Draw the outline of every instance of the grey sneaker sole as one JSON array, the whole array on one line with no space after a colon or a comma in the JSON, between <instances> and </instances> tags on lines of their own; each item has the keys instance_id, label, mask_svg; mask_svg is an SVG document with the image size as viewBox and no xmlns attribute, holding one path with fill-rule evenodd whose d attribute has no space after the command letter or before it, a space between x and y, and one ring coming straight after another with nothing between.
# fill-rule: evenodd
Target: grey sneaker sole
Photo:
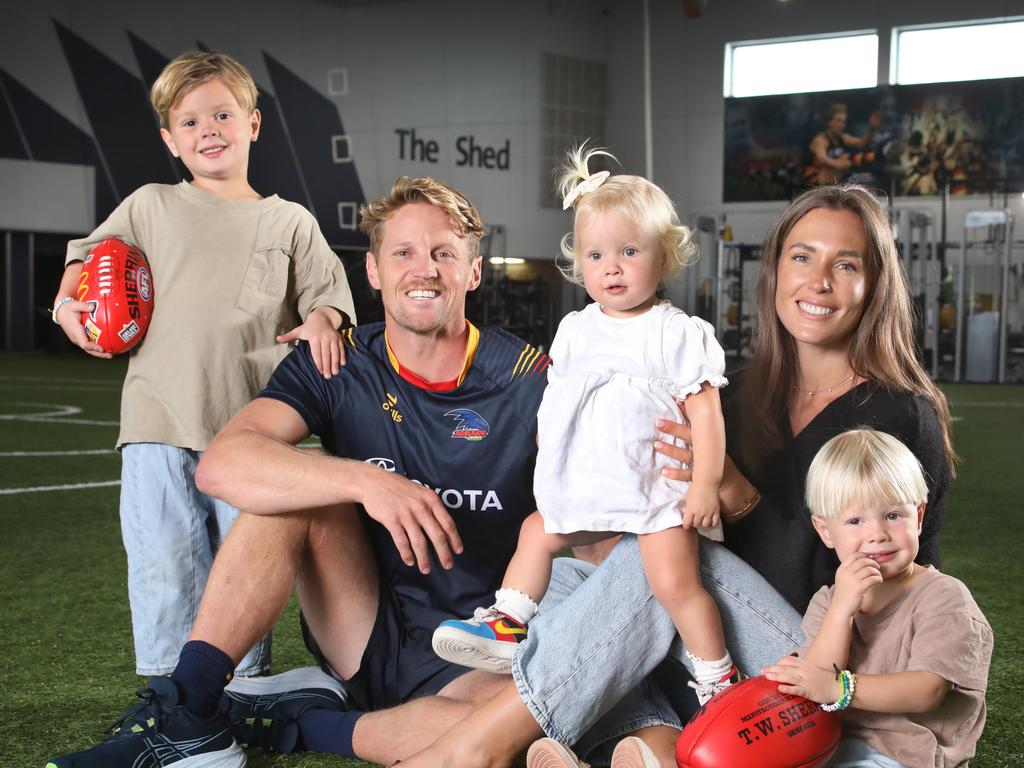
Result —
<instances>
[{"instance_id":1,"label":"grey sneaker sole","mask_svg":"<svg viewBox=\"0 0 1024 768\"><path fill-rule=\"evenodd\" d=\"M470 668L483 670L499 674L511 674L512 662L517 646L511 642L491 640L475 636L452 628L441 626L432 635L432 646L435 653L441 658L458 665Z\"/></svg>"}]
</instances>

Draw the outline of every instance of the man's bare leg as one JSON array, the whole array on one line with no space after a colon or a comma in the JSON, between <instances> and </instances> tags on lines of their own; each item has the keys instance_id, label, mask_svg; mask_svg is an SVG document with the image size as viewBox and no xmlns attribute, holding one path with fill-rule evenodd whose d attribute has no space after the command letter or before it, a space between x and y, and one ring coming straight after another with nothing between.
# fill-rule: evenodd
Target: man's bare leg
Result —
<instances>
[{"instance_id":1,"label":"man's bare leg","mask_svg":"<svg viewBox=\"0 0 1024 768\"><path fill-rule=\"evenodd\" d=\"M284 608L300 573L300 601L304 598L303 609L316 638L331 637L329 660L344 677L355 673L375 619L378 595L376 565L356 511L350 504L338 507L305 513L270 515L241 514L231 529L214 562L190 639L204 641L219 648L237 662L259 638L271 629ZM324 628L344 625L344 630L327 634Z\"/></svg>"},{"instance_id":2,"label":"man's bare leg","mask_svg":"<svg viewBox=\"0 0 1024 768\"><path fill-rule=\"evenodd\" d=\"M507 677L497 694L473 712L472 717L462 720L444 733L429 747L402 762L402 768L511 768L534 740L545 735L521 699L514 684Z\"/></svg>"},{"instance_id":3,"label":"man's bare leg","mask_svg":"<svg viewBox=\"0 0 1024 768\"><path fill-rule=\"evenodd\" d=\"M472 670L447 684L437 695L416 699L396 707L366 714L357 722L353 735L353 747L360 759L383 765L390 765L398 760L402 761L430 745L438 735L447 731L491 698L509 683L510 677L477 670Z\"/></svg>"}]
</instances>

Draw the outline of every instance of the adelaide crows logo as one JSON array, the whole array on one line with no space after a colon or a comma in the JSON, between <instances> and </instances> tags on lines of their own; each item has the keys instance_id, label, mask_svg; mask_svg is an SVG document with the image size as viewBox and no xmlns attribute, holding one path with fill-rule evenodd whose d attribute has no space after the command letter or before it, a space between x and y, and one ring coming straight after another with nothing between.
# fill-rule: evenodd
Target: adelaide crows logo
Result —
<instances>
[{"instance_id":1,"label":"adelaide crows logo","mask_svg":"<svg viewBox=\"0 0 1024 768\"><path fill-rule=\"evenodd\" d=\"M453 439L460 438L472 441L481 440L489 434L489 425L479 414L472 410L459 408L443 414L456 420L456 425L451 435Z\"/></svg>"}]
</instances>

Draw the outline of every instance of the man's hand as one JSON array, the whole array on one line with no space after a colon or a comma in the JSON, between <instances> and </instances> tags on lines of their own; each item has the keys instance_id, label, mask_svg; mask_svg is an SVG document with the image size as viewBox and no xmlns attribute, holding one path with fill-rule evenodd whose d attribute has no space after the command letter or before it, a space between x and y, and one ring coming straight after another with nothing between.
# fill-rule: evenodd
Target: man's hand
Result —
<instances>
[{"instance_id":1,"label":"man's hand","mask_svg":"<svg viewBox=\"0 0 1024 768\"><path fill-rule=\"evenodd\" d=\"M806 660L792 656L785 656L774 665L762 670L762 674L769 680L780 683L779 692L803 697L819 703L832 703L838 701L842 694L842 685L836 678L834 670L822 668Z\"/></svg>"},{"instance_id":2,"label":"man's hand","mask_svg":"<svg viewBox=\"0 0 1024 768\"><path fill-rule=\"evenodd\" d=\"M852 618L860 609L865 595L869 589L883 581L879 564L863 553L857 552L840 565L836 572L834 592L829 611L837 611L845 618Z\"/></svg>"},{"instance_id":3,"label":"man's hand","mask_svg":"<svg viewBox=\"0 0 1024 768\"><path fill-rule=\"evenodd\" d=\"M404 563L410 566L416 564L422 573L429 573L431 569L428 548L428 539L433 546L443 567L449 570L453 565L453 553L462 554L463 546L455 524L447 510L435 492L402 476L379 468L364 464L365 469L373 474L365 484L366 490L358 500L366 510L368 515L388 530Z\"/></svg>"},{"instance_id":4,"label":"man's hand","mask_svg":"<svg viewBox=\"0 0 1024 768\"><path fill-rule=\"evenodd\" d=\"M329 379L340 372L340 367L345 364L346 360L342 336L337 330L338 326L333 320L331 313L337 312L326 307L318 307L310 312L305 322L289 332L275 337L278 343L288 343L300 339L308 342L313 360L318 370L325 379Z\"/></svg>"}]
</instances>

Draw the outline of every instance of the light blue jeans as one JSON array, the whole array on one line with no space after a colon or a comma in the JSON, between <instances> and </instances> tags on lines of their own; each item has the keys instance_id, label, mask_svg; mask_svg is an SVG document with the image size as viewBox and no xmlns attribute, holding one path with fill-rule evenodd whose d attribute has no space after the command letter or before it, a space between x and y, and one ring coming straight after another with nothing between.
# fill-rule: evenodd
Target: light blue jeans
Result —
<instances>
[{"instance_id":1,"label":"light blue jeans","mask_svg":"<svg viewBox=\"0 0 1024 768\"><path fill-rule=\"evenodd\" d=\"M615 742L622 736L641 727L663 724L680 727L680 719L669 701L677 691L664 690L666 680L675 677L674 685L684 685L666 667L651 675L671 651L668 668L683 664L691 671L672 621L649 590L635 537L626 534L599 568L571 558L556 559L551 582L538 616L530 623L530 633L513 660L513 678L523 701L547 735L576 749L578 755L596 765L606 765ZM755 570L723 546L702 538L700 544L702 583L718 604L729 652L742 673L755 674L802 644L801 617Z\"/></svg>"},{"instance_id":2,"label":"light blue jeans","mask_svg":"<svg viewBox=\"0 0 1024 768\"><path fill-rule=\"evenodd\" d=\"M137 674L147 676L166 674L173 670L193 624L216 551L238 513L231 505L201 493L195 486L195 472L201 453L159 443L135 443L122 446L122 479L120 505L122 536L127 557L129 601L131 609ZM272 640L268 634L243 658L235 673L246 677L270 670Z\"/></svg>"},{"instance_id":3,"label":"light blue jeans","mask_svg":"<svg viewBox=\"0 0 1024 768\"><path fill-rule=\"evenodd\" d=\"M827 764L828 768L903 768L902 764L891 758L876 751L862 739L854 737L846 737L841 740L839 748Z\"/></svg>"}]
</instances>

